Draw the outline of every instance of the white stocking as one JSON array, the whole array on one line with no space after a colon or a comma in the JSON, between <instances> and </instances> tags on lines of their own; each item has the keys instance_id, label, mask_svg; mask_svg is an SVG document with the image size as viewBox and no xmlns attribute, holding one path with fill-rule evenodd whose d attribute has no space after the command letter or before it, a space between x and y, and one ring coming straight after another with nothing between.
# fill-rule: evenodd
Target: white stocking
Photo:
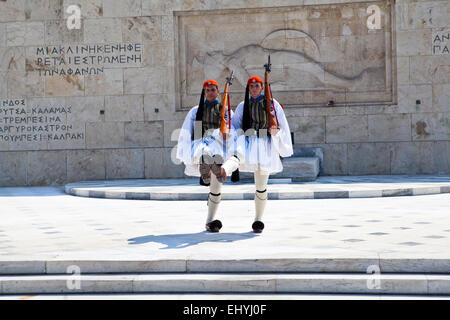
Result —
<instances>
[{"instance_id":1,"label":"white stocking","mask_svg":"<svg viewBox=\"0 0 450 320\"><path fill-rule=\"evenodd\" d=\"M267 184L269 176L269 173L261 170L258 167L258 170L254 172L255 185L256 189L255 196L254 201L255 199L255 221L262 221L262 219L267 201Z\"/></svg>"},{"instance_id":2,"label":"white stocking","mask_svg":"<svg viewBox=\"0 0 450 320\"><path fill-rule=\"evenodd\" d=\"M206 222L206 224L212 221L213 221L219 206L221 199L221 190L222 184L217 180L216 176L212 173L211 174L210 191L207 204L208 206L208 214Z\"/></svg>"}]
</instances>

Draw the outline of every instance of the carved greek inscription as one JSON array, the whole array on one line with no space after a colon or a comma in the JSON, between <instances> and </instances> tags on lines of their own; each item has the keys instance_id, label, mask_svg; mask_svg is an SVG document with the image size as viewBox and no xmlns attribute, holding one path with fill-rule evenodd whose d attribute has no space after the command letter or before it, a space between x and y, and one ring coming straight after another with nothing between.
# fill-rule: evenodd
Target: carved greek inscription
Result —
<instances>
[{"instance_id":1,"label":"carved greek inscription","mask_svg":"<svg viewBox=\"0 0 450 320\"><path fill-rule=\"evenodd\" d=\"M139 66L142 62L142 46L140 43L128 44L106 44L84 45L53 46L41 47L36 47L34 63L37 66L33 69L37 70L40 76L67 75L93 75L103 73L105 67L113 68L119 66Z\"/></svg>"},{"instance_id":2,"label":"carved greek inscription","mask_svg":"<svg viewBox=\"0 0 450 320\"><path fill-rule=\"evenodd\" d=\"M433 55L449 54L450 52L450 30L444 30L446 31L442 31L434 32L433 36L432 45L432 51Z\"/></svg>"},{"instance_id":3,"label":"carved greek inscription","mask_svg":"<svg viewBox=\"0 0 450 320\"><path fill-rule=\"evenodd\" d=\"M81 140L85 138L84 132L77 132L72 124L66 124L66 116L72 112L72 106L66 106L55 105L47 106L27 106L25 99L0 99L0 142L7 142L12 143L25 142Z\"/></svg>"}]
</instances>

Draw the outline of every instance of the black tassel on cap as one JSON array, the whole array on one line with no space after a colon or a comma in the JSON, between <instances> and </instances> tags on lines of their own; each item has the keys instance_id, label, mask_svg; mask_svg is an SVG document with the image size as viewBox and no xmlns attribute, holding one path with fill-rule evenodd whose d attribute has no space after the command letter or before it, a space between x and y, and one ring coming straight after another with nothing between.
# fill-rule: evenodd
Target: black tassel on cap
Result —
<instances>
[{"instance_id":1,"label":"black tassel on cap","mask_svg":"<svg viewBox=\"0 0 450 320\"><path fill-rule=\"evenodd\" d=\"M250 113L249 90L249 85L247 84L246 88L244 104L243 111L243 117L242 128L244 132L244 133L249 129L251 125Z\"/></svg>"},{"instance_id":2,"label":"black tassel on cap","mask_svg":"<svg viewBox=\"0 0 450 320\"><path fill-rule=\"evenodd\" d=\"M202 121L203 115L204 105L205 95L205 91L203 88L202 90L200 99L196 116L196 121Z\"/></svg>"},{"instance_id":3,"label":"black tassel on cap","mask_svg":"<svg viewBox=\"0 0 450 320\"><path fill-rule=\"evenodd\" d=\"M203 88L201 94L201 95L197 111L196 116L196 121L202 121L203 117L204 103L205 97L204 99L205 94L205 90ZM194 132L192 132L191 137L193 141L194 139ZM203 135L203 125L202 127L202 137ZM194 123L194 127L195 128L195 125ZM194 129L194 131L196 130Z\"/></svg>"}]
</instances>

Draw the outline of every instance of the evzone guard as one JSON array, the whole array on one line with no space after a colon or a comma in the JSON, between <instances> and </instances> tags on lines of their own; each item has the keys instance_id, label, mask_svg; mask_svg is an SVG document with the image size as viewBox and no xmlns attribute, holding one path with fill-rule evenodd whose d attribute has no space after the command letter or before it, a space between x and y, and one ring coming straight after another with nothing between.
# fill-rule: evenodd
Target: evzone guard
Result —
<instances>
[{"instance_id":1,"label":"evzone guard","mask_svg":"<svg viewBox=\"0 0 450 320\"><path fill-rule=\"evenodd\" d=\"M185 164L185 174L191 176L200 176L200 185L209 186L208 204L208 212L206 222L206 231L217 232L222 228L221 220L214 220L221 198L222 183L226 180L227 175L232 175L238 168L239 160L234 154L234 139L231 128L231 120L233 113L230 107L228 92L228 88L232 81L233 73L227 80L221 104L218 99L220 92L217 81L212 79L204 82L199 104L189 111L185 119L179 135L177 151L177 158Z\"/></svg>"},{"instance_id":2,"label":"evzone guard","mask_svg":"<svg viewBox=\"0 0 450 320\"><path fill-rule=\"evenodd\" d=\"M271 66L269 57L268 62L265 66L265 84L261 78L256 76L250 77L247 83L245 95L245 100L238 105L232 118L232 127L241 132L237 138L235 152L240 160L239 171L246 172L253 172L256 192L254 197L255 205L255 217L252 228L255 233L261 233L264 228L264 224L262 219L267 201L267 184L269 175L281 172L283 168L280 157L288 157L293 154L293 150L289 126L282 107L272 96L268 79L268 75Z\"/></svg>"}]
</instances>

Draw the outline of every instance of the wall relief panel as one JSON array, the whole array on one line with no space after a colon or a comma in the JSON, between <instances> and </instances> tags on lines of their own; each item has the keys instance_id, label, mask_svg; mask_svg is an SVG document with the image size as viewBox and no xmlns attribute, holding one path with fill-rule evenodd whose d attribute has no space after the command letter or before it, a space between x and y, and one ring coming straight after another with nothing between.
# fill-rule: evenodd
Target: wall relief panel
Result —
<instances>
[{"instance_id":1,"label":"wall relief panel","mask_svg":"<svg viewBox=\"0 0 450 320\"><path fill-rule=\"evenodd\" d=\"M340 5L330 5L234 10L175 12L177 33L177 90L179 94L178 109L183 110L197 104L203 81L209 78L217 79L221 85L231 69L235 71L235 80L231 88L232 104L236 106L243 98L247 79L254 75L263 76L267 56L271 54L272 68L270 78L273 94L280 102L289 107L319 105L327 104L331 99L336 104L390 103L394 100L392 82L392 13L389 1L381 1L368 4L359 3Z\"/></svg>"}]
</instances>

